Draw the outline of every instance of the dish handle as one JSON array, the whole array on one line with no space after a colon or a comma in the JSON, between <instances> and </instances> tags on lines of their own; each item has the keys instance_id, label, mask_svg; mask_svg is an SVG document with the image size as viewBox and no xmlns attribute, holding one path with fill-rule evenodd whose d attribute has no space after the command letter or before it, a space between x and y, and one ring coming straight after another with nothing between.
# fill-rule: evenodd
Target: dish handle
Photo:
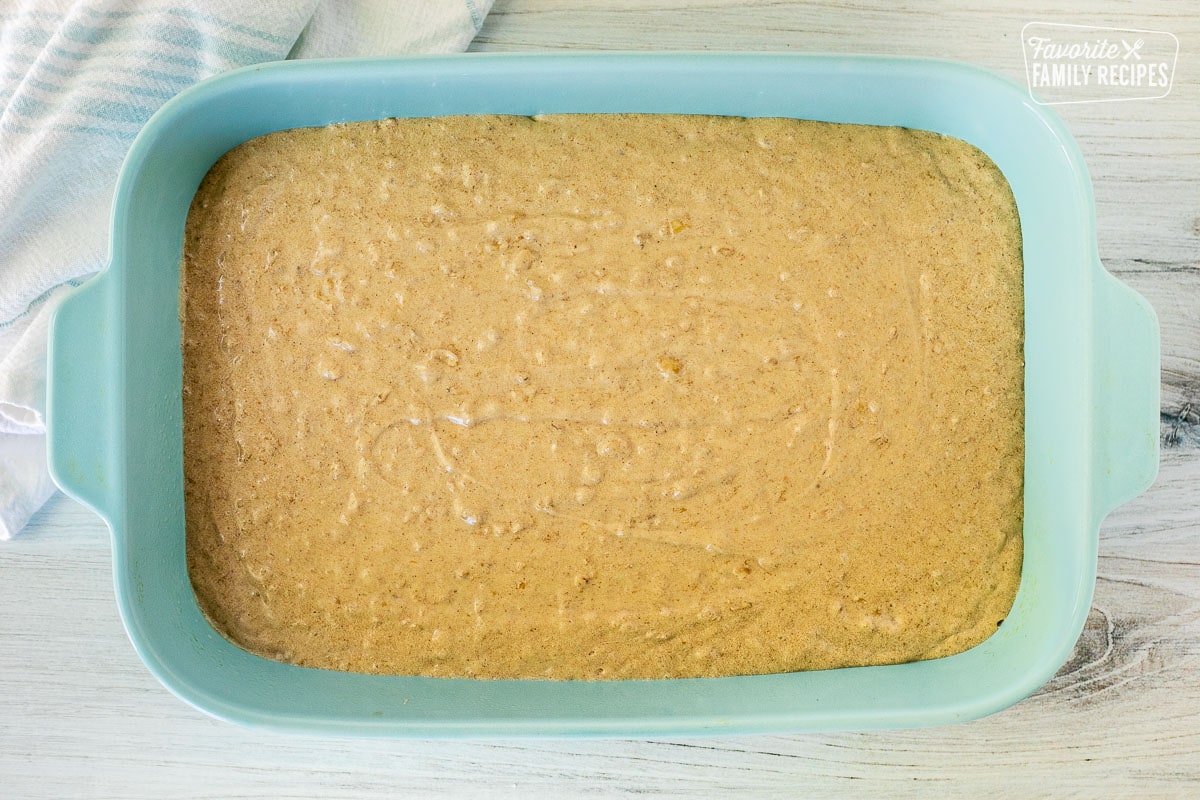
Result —
<instances>
[{"instance_id":1,"label":"dish handle","mask_svg":"<svg viewBox=\"0 0 1200 800\"><path fill-rule=\"evenodd\" d=\"M116 430L118 402L112 380L113 370L118 367L115 351L118 317L114 281L105 270L66 296L52 318L48 347L47 394L48 463L52 478L63 491L108 519L115 493L114 480L120 474L113 436Z\"/></svg>"},{"instance_id":2,"label":"dish handle","mask_svg":"<svg viewBox=\"0 0 1200 800\"><path fill-rule=\"evenodd\" d=\"M1101 267L1094 287L1093 310L1094 347L1092 368L1093 510L1098 521L1115 508L1141 493L1153 483L1158 470L1160 402L1160 343L1157 316L1147 300Z\"/></svg>"}]
</instances>

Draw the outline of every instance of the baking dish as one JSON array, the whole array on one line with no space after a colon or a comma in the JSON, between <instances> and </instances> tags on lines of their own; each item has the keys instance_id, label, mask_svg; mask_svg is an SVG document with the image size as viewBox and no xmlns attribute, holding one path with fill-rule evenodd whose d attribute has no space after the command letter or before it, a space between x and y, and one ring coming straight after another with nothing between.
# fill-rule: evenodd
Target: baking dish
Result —
<instances>
[{"instance_id":1,"label":"baking dish","mask_svg":"<svg viewBox=\"0 0 1200 800\"><path fill-rule=\"evenodd\" d=\"M1157 470L1159 357L1157 322L1147 302L1108 274L1098 262L1091 186L1080 153L1062 123L1018 86L972 67L943 62L863 57L677 53L659 54L488 55L270 64L218 76L173 98L146 124L125 161L115 194L109 267L65 299L52 325L48 398L50 466L58 486L102 515L112 530L116 596L129 637L147 666L173 693L212 715L250 725L317 733L395 736L591 735L634 736L921 726L965 720L1002 709L1036 690L1067 659L1088 613L1094 585L1099 523L1107 512L1149 486ZM199 181L220 155L247 139L279 129L385 117L477 113L619 112L777 116L918 128L956 136L984 150L1007 176L1016 197L1024 236L1026 331L1025 567L1015 606L998 632L981 645L953 657L900 665L733 678L611 682L491 681L360 675L291 666L251 655L220 637L199 612L186 572L182 472L179 268L184 218Z\"/></svg>"}]
</instances>

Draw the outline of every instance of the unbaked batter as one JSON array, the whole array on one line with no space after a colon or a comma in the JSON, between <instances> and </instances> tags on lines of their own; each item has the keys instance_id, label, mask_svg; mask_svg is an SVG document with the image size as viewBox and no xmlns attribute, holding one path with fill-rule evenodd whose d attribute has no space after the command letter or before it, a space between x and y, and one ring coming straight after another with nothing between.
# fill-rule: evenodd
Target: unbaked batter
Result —
<instances>
[{"instance_id":1,"label":"unbaked batter","mask_svg":"<svg viewBox=\"0 0 1200 800\"><path fill-rule=\"evenodd\" d=\"M797 121L686 116L580 116L529 118L488 116L372 122L277 133L248 142L221 159L198 190L187 224L183 267L184 429L188 567L201 607L221 633L252 652L298 664L363 672L499 678L611 679L748 674L900 662L952 654L982 642L1007 615L1018 584L1022 551L1023 396L1021 239L1013 197L999 170L976 148L929 132Z\"/></svg>"}]
</instances>

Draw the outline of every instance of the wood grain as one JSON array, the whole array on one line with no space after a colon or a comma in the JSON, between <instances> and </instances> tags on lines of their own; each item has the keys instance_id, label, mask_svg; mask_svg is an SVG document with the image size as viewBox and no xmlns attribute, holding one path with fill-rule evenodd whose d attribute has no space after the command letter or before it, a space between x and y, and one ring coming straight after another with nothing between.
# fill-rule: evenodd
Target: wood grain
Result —
<instances>
[{"instance_id":1,"label":"wood grain","mask_svg":"<svg viewBox=\"0 0 1200 800\"><path fill-rule=\"evenodd\" d=\"M1194 43L1200 40L1200 14L1191 2L1151 2L1132 4L1111 0L1043 4L1012 3L997 11L994 3L931 4L924 8L875 2L847 4L702 0L696 3L642 3L635 0L612 0L598 4L572 0L518 0L497 3L472 47L472 51L604 49L765 50L829 53L838 52L945 58L969 62L1025 83L1025 64L1020 42L1020 28L1031 21L1169 30L1182 42L1172 93L1162 100L1056 106L1078 142L1094 180L1100 257L1106 267L1146 293L1158 311L1163 330L1164 375L1163 412L1173 414L1188 403L1200 408L1200 203L1200 63Z\"/></svg>"},{"instance_id":2,"label":"wood grain","mask_svg":"<svg viewBox=\"0 0 1200 800\"><path fill-rule=\"evenodd\" d=\"M1163 462L1156 486L1109 517L1101 532L1098 588L1088 624L1069 663L1037 694L1007 711L967 725L915 731L657 741L364 742L256 734L206 718L169 695L143 668L122 631L113 599L109 543L102 522L74 502L56 497L22 536L0 549L0 797L447 797L794 796L1182 798L1200 796L1200 392L1200 56L1200 16L1191 2L1126 3L1115 0L1010 4L1000 12L981 2L898 7L876 0L845 4L711 0L683 2L499 0L474 47L478 49L775 49L927 55L970 61L1023 81L1019 31L1030 20L1171 30L1183 42L1173 94L1159 101L1062 107L1061 112L1079 141L1094 178L1101 260L1155 305L1163 333Z\"/></svg>"},{"instance_id":3,"label":"wood grain","mask_svg":"<svg viewBox=\"0 0 1200 800\"><path fill-rule=\"evenodd\" d=\"M1148 493L1114 513L1103 528L1096 598L1087 627L1069 663L1037 694L1003 713L966 725L926 730L808 736L745 737L658 741L360 742L259 734L209 719L171 697L143 668L125 638L113 604L107 533L96 518L72 501L56 497L23 537L1 550L0 629L0 772L27 797L211 797L273 794L272 787L288 786L288 796L357 797L387 793L402 785L405 796L537 797L563 793L689 797L724 791L788 797L802 784L813 792L861 787L898 796L936 791L938 797L1023 796L1181 797L1200 784L1200 560L1200 524L1194 511L1200 462L1192 453L1170 453L1163 461L1161 478Z\"/></svg>"}]
</instances>

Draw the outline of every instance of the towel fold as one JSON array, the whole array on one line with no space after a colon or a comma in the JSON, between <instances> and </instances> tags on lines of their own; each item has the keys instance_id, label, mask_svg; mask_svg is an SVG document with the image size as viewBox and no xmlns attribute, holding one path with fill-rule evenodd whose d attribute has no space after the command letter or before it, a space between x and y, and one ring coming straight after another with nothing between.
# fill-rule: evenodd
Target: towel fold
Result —
<instances>
[{"instance_id":1,"label":"towel fold","mask_svg":"<svg viewBox=\"0 0 1200 800\"><path fill-rule=\"evenodd\" d=\"M479 28L493 0L432 0L398 3L387 0L303 0L288 2L225 0L185 3L180 0L24 0L14 9L0 8L0 251L0 539L9 539L55 491L46 472L44 413L47 333L50 316L67 288L104 266L112 192L122 159L140 128L162 103L198 80L237 67L289 57L334 57L464 50Z\"/></svg>"}]
</instances>

